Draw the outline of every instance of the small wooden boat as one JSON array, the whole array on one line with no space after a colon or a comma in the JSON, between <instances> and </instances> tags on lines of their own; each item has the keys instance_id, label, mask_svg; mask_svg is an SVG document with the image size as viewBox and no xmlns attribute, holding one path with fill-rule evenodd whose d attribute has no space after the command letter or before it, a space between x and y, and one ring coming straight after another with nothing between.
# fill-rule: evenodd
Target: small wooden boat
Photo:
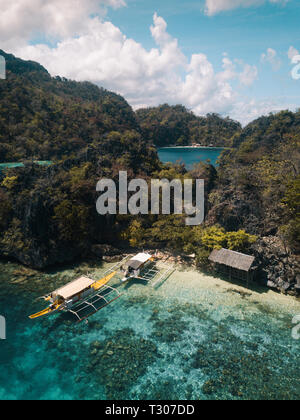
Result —
<instances>
[{"instance_id":1,"label":"small wooden boat","mask_svg":"<svg viewBox=\"0 0 300 420\"><path fill-rule=\"evenodd\" d=\"M135 256L128 256L105 272L100 280L96 281L86 276L83 276L71 282L49 294L42 297L45 301L49 302L49 306L45 309L28 317L31 319L35 319L61 311L69 312L77 317L78 321L82 321L119 298L121 294L117 289L108 285L109 281L116 276L123 283L134 279L143 281L147 283L152 283L153 287L161 285L175 270L174 266L156 262L156 256L145 253L140 253Z\"/></svg>"},{"instance_id":2,"label":"small wooden boat","mask_svg":"<svg viewBox=\"0 0 300 420\"><path fill-rule=\"evenodd\" d=\"M120 296L120 294L116 289L109 286L107 284L116 274L118 272L114 271L97 281L93 280L86 276L83 276L75 280L47 295L42 298L50 303L49 307L28 317L31 319L35 319L61 311L67 311L75 314L81 322L82 319L79 313L89 308L93 310L93 314L110 303ZM118 296L110 300L108 296L113 293ZM100 302L105 303L99 307L96 303Z\"/></svg>"},{"instance_id":3,"label":"small wooden boat","mask_svg":"<svg viewBox=\"0 0 300 420\"><path fill-rule=\"evenodd\" d=\"M143 253L139 253L128 261L121 267L121 271L122 271L124 276L121 282L125 282L131 279L142 279L140 276L142 271L147 267L152 264L155 260L155 257L149 254Z\"/></svg>"}]
</instances>

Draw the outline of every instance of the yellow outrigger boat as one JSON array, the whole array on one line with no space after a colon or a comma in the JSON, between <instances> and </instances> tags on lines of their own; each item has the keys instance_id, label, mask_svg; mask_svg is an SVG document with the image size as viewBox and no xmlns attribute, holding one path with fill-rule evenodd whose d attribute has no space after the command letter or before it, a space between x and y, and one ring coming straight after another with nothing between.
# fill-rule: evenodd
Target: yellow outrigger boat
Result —
<instances>
[{"instance_id":1,"label":"yellow outrigger boat","mask_svg":"<svg viewBox=\"0 0 300 420\"><path fill-rule=\"evenodd\" d=\"M108 286L108 282L118 273L115 271L96 281L86 276L83 276L75 280L47 295L42 298L50 303L49 307L28 317L31 319L35 319L61 311L65 311L73 313L81 321L115 300L120 297L120 293L115 288ZM92 313L87 314L83 317L79 314L85 312L90 312L92 309ZM116 294L115 298L110 298L110 294Z\"/></svg>"}]
</instances>

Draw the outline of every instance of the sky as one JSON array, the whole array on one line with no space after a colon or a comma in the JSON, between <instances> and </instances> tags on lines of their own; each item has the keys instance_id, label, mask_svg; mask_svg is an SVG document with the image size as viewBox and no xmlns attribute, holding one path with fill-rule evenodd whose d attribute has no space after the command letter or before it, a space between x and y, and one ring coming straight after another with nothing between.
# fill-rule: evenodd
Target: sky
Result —
<instances>
[{"instance_id":1,"label":"sky","mask_svg":"<svg viewBox=\"0 0 300 420\"><path fill-rule=\"evenodd\" d=\"M87 80L124 96L134 109L168 103L172 105L182 104L199 116L214 112L236 119L244 125L261 115L285 109L295 110L300 108L300 0L15 0L11 2L0 0L0 48L21 58L39 62L54 76L58 75L79 81Z\"/></svg>"}]
</instances>

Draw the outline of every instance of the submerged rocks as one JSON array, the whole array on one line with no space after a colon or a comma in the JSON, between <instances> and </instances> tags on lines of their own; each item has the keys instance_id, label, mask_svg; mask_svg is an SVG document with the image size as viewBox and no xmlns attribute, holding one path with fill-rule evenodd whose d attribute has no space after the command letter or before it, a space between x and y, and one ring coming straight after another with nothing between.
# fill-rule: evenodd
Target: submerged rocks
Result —
<instances>
[{"instance_id":1,"label":"submerged rocks","mask_svg":"<svg viewBox=\"0 0 300 420\"><path fill-rule=\"evenodd\" d=\"M90 358L89 364L86 370L96 372L97 376L97 380L100 384L105 386L106 394L106 399L116 399L125 398L128 393L129 388L146 372L148 366L152 364L158 356L158 352L156 346L152 341L144 339L135 334L132 329L127 328L116 332L106 340L102 342L95 342L91 345Z\"/></svg>"},{"instance_id":2,"label":"submerged rocks","mask_svg":"<svg viewBox=\"0 0 300 420\"><path fill-rule=\"evenodd\" d=\"M187 322L182 319L183 315L179 313L176 307L175 307L170 316L165 319L159 319L154 312L151 319L154 320L153 337L157 340L168 344L182 340L184 331L188 328Z\"/></svg>"},{"instance_id":3,"label":"submerged rocks","mask_svg":"<svg viewBox=\"0 0 300 420\"><path fill-rule=\"evenodd\" d=\"M267 351L263 351L265 344L264 342L260 347L253 336L251 342L244 341L244 337L238 336L232 332L230 324L223 325L224 331L214 332L210 339L200 344L198 348L191 358L191 367L197 370L201 376L205 378L202 387L202 392L206 398L221 399L248 399L252 400L291 399L297 398L299 391L295 388L291 393L291 389L287 393L285 386L292 381L296 384L296 379L288 376L284 377L280 371L274 370L274 357L277 357L270 345ZM274 387L275 382L280 385Z\"/></svg>"}]
</instances>

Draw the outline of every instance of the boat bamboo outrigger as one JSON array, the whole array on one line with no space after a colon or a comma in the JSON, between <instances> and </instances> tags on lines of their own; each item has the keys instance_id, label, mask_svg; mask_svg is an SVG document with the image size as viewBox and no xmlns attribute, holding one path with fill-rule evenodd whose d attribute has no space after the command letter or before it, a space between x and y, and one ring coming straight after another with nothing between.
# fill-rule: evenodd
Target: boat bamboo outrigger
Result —
<instances>
[{"instance_id":1,"label":"boat bamboo outrigger","mask_svg":"<svg viewBox=\"0 0 300 420\"><path fill-rule=\"evenodd\" d=\"M135 256L129 259L125 264L121 264L121 271L123 275L122 282L126 282L134 279L143 281L147 283L151 283L152 287L158 287L166 280L170 277L175 270L174 265L167 264L161 261L157 261L157 256L144 253L140 253Z\"/></svg>"},{"instance_id":2,"label":"boat bamboo outrigger","mask_svg":"<svg viewBox=\"0 0 300 420\"><path fill-rule=\"evenodd\" d=\"M47 295L42 297L45 301L49 302L49 306L45 309L28 317L31 319L35 319L61 311L68 312L76 316L79 322L94 314L120 297L121 293L115 288L108 285L109 281L114 277L118 277L122 283L135 279L153 283L153 288L163 283L176 269L172 266L156 262L156 256L145 253L140 253L135 256L125 258L113 266L103 274L103 278L96 281L87 276L83 276L71 282Z\"/></svg>"},{"instance_id":3,"label":"boat bamboo outrigger","mask_svg":"<svg viewBox=\"0 0 300 420\"><path fill-rule=\"evenodd\" d=\"M121 267L121 271L123 272L124 276L124 277L121 282L125 282L131 279L140 279L144 280L144 278L140 277L141 273L155 261L155 257L149 254L145 253L139 253L128 261Z\"/></svg>"},{"instance_id":4,"label":"boat bamboo outrigger","mask_svg":"<svg viewBox=\"0 0 300 420\"><path fill-rule=\"evenodd\" d=\"M83 276L75 280L47 295L42 298L50 303L49 307L29 317L30 319L34 319L61 311L69 312L73 314L81 321L95 313L121 296L118 290L106 284L118 273L114 271L105 276L100 280L96 281L86 276Z\"/></svg>"}]
</instances>

